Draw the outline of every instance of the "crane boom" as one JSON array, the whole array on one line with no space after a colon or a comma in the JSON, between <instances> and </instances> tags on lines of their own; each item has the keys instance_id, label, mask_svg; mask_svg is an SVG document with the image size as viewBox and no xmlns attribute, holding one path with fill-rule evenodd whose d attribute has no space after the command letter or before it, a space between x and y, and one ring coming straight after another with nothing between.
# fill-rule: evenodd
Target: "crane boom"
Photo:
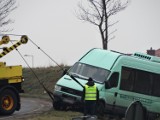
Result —
<instances>
[{"instance_id":1,"label":"crane boom","mask_svg":"<svg viewBox=\"0 0 160 120\"><path fill-rule=\"evenodd\" d=\"M10 52L15 49L22 44L26 44L28 41L28 37L25 35L23 35L20 40L21 41L19 41L11 46L11 47L8 48L8 47L3 48L3 50L0 54L0 58L1 58ZM1 42L0 40L0 45L5 44L7 44L10 40L11 39L7 36L3 36Z\"/></svg>"}]
</instances>

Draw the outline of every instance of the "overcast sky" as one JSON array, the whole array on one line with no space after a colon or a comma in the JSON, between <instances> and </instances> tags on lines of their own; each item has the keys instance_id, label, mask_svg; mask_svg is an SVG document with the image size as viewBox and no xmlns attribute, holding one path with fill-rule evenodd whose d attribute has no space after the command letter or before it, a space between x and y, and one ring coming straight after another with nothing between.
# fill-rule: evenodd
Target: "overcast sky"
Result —
<instances>
[{"instance_id":1,"label":"overcast sky","mask_svg":"<svg viewBox=\"0 0 160 120\"><path fill-rule=\"evenodd\" d=\"M20 35L25 34L39 46L49 55L57 62L60 64L72 65L89 50L93 48L102 48L101 38L97 27L91 24L83 22L77 19L74 13L77 8L77 4L79 0L17 0L18 7L10 16L15 22L7 27L15 29L11 33ZM160 49L160 13L160 0L132 0L127 8L116 15L111 19L114 21L120 21L112 27L113 30L116 29L115 38L109 42L108 46L109 50L113 50L125 53L144 52L151 47L154 49ZM33 61L35 67L41 66L45 67L55 65L52 61L39 50L30 42L25 45L21 45L18 49L22 55L34 55L34 63ZM14 65L21 64L24 66L26 66L24 62L17 52L13 51L1 59L1 61L6 61L8 65ZM31 57L24 57L30 66L32 64ZM9 36L13 39L21 39L18 37Z\"/></svg>"}]
</instances>

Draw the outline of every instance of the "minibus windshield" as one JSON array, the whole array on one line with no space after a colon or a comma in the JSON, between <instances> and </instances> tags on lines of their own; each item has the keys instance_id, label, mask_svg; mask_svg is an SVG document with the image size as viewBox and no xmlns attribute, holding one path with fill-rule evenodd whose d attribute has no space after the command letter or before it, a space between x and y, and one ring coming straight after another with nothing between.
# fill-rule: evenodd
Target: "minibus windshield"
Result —
<instances>
[{"instance_id":1,"label":"minibus windshield","mask_svg":"<svg viewBox=\"0 0 160 120\"><path fill-rule=\"evenodd\" d=\"M107 78L110 72L111 71L102 68L93 66L86 64L78 62L74 64L69 71L69 73L75 77L83 79L87 79L86 80L90 77L96 82L103 83Z\"/></svg>"}]
</instances>

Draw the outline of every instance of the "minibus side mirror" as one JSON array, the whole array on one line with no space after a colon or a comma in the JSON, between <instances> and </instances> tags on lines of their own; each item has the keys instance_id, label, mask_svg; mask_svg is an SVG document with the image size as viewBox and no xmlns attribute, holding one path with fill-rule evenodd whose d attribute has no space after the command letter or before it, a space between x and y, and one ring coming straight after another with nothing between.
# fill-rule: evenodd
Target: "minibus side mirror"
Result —
<instances>
[{"instance_id":1,"label":"minibus side mirror","mask_svg":"<svg viewBox=\"0 0 160 120\"><path fill-rule=\"evenodd\" d=\"M115 72L110 76L109 81L108 79L105 83L105 88L108 89L115 87L119 86L118 85L119 73L117 72Z\"/></svg>"},{"instance_id":2,"label":"minibus side mirror","mask_svg":"<svg viewBox=\"0 0 160 120\"><path fill-rule=\"evenodd\" d=\"M105 87L106 89L110 89L111 87L109 81L107 81L109 80L105 81Z\"/></svg>"}]
</instances>

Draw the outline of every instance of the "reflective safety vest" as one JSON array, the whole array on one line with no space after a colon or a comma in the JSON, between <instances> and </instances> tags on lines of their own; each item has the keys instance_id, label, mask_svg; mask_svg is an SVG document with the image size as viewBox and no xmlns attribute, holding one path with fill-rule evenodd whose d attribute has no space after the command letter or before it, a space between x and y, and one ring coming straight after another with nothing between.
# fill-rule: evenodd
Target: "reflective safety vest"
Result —
<instances>
[{"instance_id":1,"label":"reflective safety vest","mask_svg":"<svg viewBox=\"0 0 160 120\"><path fill-rule=\"evenodd\" d=\"M97 90L96 85L92 86L85 85L85 100L97 100Z\"/></svg>"}]
</instances>

